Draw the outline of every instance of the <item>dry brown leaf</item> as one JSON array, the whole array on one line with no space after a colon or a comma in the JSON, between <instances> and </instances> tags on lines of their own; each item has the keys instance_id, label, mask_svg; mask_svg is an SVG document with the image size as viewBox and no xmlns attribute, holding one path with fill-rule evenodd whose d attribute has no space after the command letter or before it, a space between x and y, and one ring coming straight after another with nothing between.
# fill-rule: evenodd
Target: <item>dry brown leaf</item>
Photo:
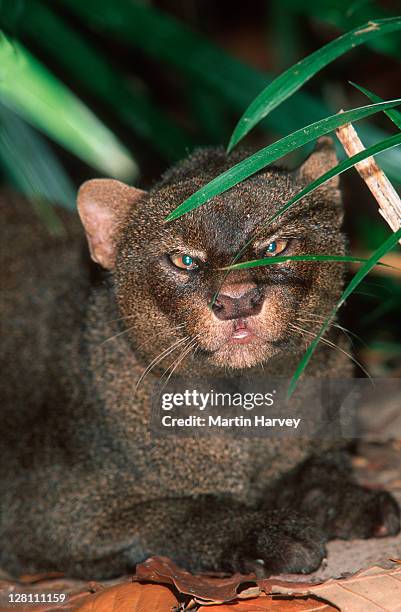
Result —
<instances>
[{"instance_id":1,"label":"dry brown leaf","mask_svg":"<svg viewBox=\"0 0 401 612\"><path fill-rule=\"evenodd\" d=\"M308 582L299 580L295 581L282 580L278 577L279 578L271 578L261 579L257 580L257 584L264 593L268 595L277 592L276 589L281 587L293 596L299 595L302 596L306 590L320 585L322 582Z\"/></svg>"},{"instance_id":2,"label":"dry brown leaf","mask_svg":"<svg viewBox=\"0 0 401 612\"><path fill-rule=\"evenodd\" d=\"M95 594L87 596L79 605L73 608L74 612L169 612L178 604L178 600L169 588L159 585L141 585L137 583L125 583L110 588Z\"/></svg>"},{"instance_id":3,"label":"dry brown leaf","mask_svg":"<svg viewBox=\"0 0 401 612\"><path fill-rule=\"evenodd\" d=\"M337 610L344 612L401 612L401 567L397 566L391 570L373 567L346 579L332 580L322 583L291 582L274 578L257 580L252 576L235 575L228 578L224 577L194 576L178 567L167 558L154 557L139 566L133 582L122 579L100 583L61 579L37 581L36 576L29 586L19 582L3 581L3 587L0 591L0 611L7 609L1 605L8 600L8 593L63 592L69 594L65 604L40 604L34 606L36 612L124 612L169 612L183 609L183 604L179 605L178 598L169 586L191 598L193 608L184 608L206 612L263 612L268 609L283 612L327 612ZM18 606L19 612L32 612L32 605ZM147 584L139 584L140 580Z\"/></svg>"},{"instance_id":4,"label":"dry brown leaf","mask_svg":"<svg viewBox=\"0 0 401 612\"><path fill-rule=\"evenodd\" d=\"M372 567L346 579L338 580L331 579L321 584L310 587L300 584L292 588L277 584L271 586L272 593L291 595L301 592L305 595L318 597L323 600L338 607L343 612L401 612L401 568L388 570L378 567Z\"/></svg>"},{"instance_id":5,"label":"dry brown leaf","mask_svg":"<svg viewBox=\"0 0 401 612\"><path fill-rule=\"evenodd\" d=\"M194 575L176 565L168 558L155 556L150 558L138 566L133 581L152 582L173 585L179 593L186 594L205 607L214 604L220 604L258 597L262 591L269 594L273 585L296 590L298 585L301 591L317 584L308 582L291 582L278 579L256 579L254 574L247 575L235 574L230 577L219 578L208 576Z\"/></svg>"},{"instance_id":6,"label":"dry brown leaf","mask_svg":"<svg viewBox=\"0 0 401 612\"><path fill-rule=\"evenodd\" d=\"M62 593L66 595L67 602L63 604L47 603L18 605L18 611L21 612L52 612L59 609L68 612L73 609L77 601L97 590L90 586L95 584L77 580L65 580L49 579L48 575L42 581L36 580L27 584L20 581L9 581L3 583L0 589L0 612L4 609L8 609L9 595L26 594L43 594ZM100 584L98 588L103 588Z\"/></svg>"},{"instance_id":7,"label":"dry brown leaf","mask_svg":"<svg viewBox=\"0 0 401 612\"><path fill-rule=\"evenodd\" d=\"M124 577L106 581L102 583L93 581L89 582L77 579L64 579L50 578L51 574L46 574L40 579L39 575L31 578L24 577L16 581L3 581L0 587L0 612L4 609L9 610L9 594L47 594L62 593L66 595L66 601L62 603L17 604L18 612L54 612L61 610L64 612L73 612L89 596L93 596L93 594L121 584L127 584L128 577Z\"/></svg>"},{"instance_id":8,"label":"dry brown leaf","mask_svg":"<svg viewBox=\"0 0 401 612\"><path fill-rule=\"evenodd\" d=\"M254 597L259 594L259 590L252 591L241 589L245 592L239 593L239 590L242 585L252 587L256 587L256 579L254 575L247 575L235 574L230 577L217 579L212 577L199 575L194 575L178 567L169 558L156 556L150 558L141 564L137 566L136 573L132 580L143 582L150 582L173 585L181 593L186 594L199 601L205 602L223 603L235 600L239 598Z\"/></svg>"},{"instance_id":9,"label":"dry brown leaf","mask_svg":"<svg viewBox=\"0 0 401 612\"><path fill-rule=\"evenodd\" d=\"M262 594L256 599L230 604L207 606L201 606L197 612L264 612L268 611L283 612L336 612L337 608L332 607L332 606L313 598L289 599L278 599Z\"/></svg>"}]
</instances>

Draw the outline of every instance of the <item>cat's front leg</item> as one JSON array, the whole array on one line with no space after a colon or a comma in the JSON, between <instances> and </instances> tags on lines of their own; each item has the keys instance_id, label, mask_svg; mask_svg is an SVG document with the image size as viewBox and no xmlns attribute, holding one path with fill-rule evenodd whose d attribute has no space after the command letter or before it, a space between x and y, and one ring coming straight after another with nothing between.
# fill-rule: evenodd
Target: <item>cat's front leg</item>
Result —
<instances>
[{"instance_id":1,"label":"cat's front leg","mask_svg":"<svg viewBox=\"0 0 401 612\"><path fill-rule=\"evenodd\" d=\"M239 504L228 498L222 499L212 496L207 497L157 500L133 508L130 519L123 522L126 530L130 525L131 533L135 533L141 550L147 551L147 555L162 555L170 557L178 564L193 572L209 570L247 573L251 571L267 574L283 572L308 573L318 568L325 555L325 535L314 522L304 514L275 510L255 510ZM140 560L136 556L138 548L124 550L124 563L131 567Z\"/></svg>"},{"instance_id":2,"label":"cat's front leg","mask_svg":"<svg viewBox=\"0 0 401 612\"><path fill-rule=\"evenodd\" d=\"M223 498L212 496L165 498L137 503L132 499L120 499L110 491L82 487L82 495L71 495L72 483L67 483L66 495L61 491L54 489L44 496L36 482L37 497L26 486L24 503L18 500L15 512L7 517L7 537L1 540L1 558L3 567L14 574L60 571L70 576L89 579L102 579L133 572L136 564L153 555L164 555L190 571L222 571L247 573L251 571L262 570L267 574L283 572L309 572L317 568L325 554L325 534L305 514L269 509L256 509L237 503L230 497ZM40 513L28 513L24 511L37 499L43 500Z\"/></svg>"},{"instance_id":3,"label":"cat's front leg","mask_svg":"<svg viewBox=\"0 0 401 612\"><path fill-rule=\"evenodd\" d=\"M276 504L280 507L295 507L301 512L313 517L316 523L329 539L338 538L345 539L378 537L396 535L400 529L400 510L398 504L392 495L384 490L372 490L358 484L353 477L348 455L344 452L334 452L325 456L308 460L302 467L298 469L279 486L274 496Z\"/></svg>"}]
</instances>

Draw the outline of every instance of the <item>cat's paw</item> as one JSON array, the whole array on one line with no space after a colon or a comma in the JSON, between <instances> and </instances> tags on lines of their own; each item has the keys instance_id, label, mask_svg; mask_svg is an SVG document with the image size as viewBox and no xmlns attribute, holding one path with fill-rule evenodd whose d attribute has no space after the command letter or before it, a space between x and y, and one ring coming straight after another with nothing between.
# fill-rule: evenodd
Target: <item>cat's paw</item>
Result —
<instances>
[{"instance_id":1,"label":"cat's paw","mask_svg":"<svg viewBox=\"0 0 401 612\"><path fill-rule=\"evenodd\" d=\"M253 572L260 576L282 573L310 573L318 568L325 556L325 537L319 528L306 516L293 514L286 516L282 514L272 514L267 516L252 527L243 541L232 545L225 551L224 560L225 569L234 572L248 573Z\"/></svg>"},{"instance_id":2,"label":"cat's paw","mask_svg":"<svg viewBox=\"0 0 401 612\"><path fill-rule=\"evenodd\" d=\"M336 511L332 510L333 518L330 522L330 536L345 539L379 537L396 535L400 529L400 510L398 504L392 495L385 491L374 491L355 485L349 485L339 501Z\"/></svg>"}]
</instances>

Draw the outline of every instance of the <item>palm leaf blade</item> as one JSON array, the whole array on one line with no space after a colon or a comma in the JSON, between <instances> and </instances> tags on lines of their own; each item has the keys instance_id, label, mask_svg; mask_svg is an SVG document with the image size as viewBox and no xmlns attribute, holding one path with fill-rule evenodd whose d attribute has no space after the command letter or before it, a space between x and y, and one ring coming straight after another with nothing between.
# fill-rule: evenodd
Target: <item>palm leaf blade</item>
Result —
<instances>
[{"instance_id":1,"label":"palm leaf blade","mask_svg":"<svg viewBox=\"0 0 401 612\"><path fill-rule=\"evenodd\" d=\"M125 149L114 136L76 96L50 73L45 67L17 42L11 43L0 31L0 98L3 103L30 123L92 166L117 178L127 178L135 176L137 172L136 164Z\"/></svg>"},{"instance_id":2,"label":"palm leaf blade","mask_svg":"<svg viewBox=\"0 0 401 612\"><path fill-rule=\"evenodd\" d=\"M235 127L228 146L229 153L244 136L258 123L285 100L298 90L318 72L339 57L350 50L378 36L401 29L401 17L395 17L368 22L337 38L300 61L281 74L260 93L247 108Z\"/></svg>"},{"instance_id":3,"label":"palm leaf blade","mask_svg":"<svg viewBox=\"0 0 401 612\"><path fill-rule=\"evenodd\" d=\"M303 372L307 366L322 337L329 327L331 322L340 308L357 287L369 273L379 260L395 247L401 238L401 228L389 237L371 256L368 260L359 270L354 276L346 287L331 314L324 323L316 336L310 344L299 363L289 385L288 394L291 396L295 389L298 381Z\"/></svg>"},{"instance_id":4,"label":"palm leaf blade","mask_svg":"<svg viewBox=\"0 0 401 612\"><path fill-rule=\"evenodd\" d=\"M277 141L252 155L218 176L188 198L167 216L166 221L171 221L197 208L212 198L224 192L299 147L312 141L317 138L330 132L340 126L350 122L354 122L385 109L393 108L401 103L401 99L361 107L328 117L303 128Z\"/></svg>"}]
</instances>

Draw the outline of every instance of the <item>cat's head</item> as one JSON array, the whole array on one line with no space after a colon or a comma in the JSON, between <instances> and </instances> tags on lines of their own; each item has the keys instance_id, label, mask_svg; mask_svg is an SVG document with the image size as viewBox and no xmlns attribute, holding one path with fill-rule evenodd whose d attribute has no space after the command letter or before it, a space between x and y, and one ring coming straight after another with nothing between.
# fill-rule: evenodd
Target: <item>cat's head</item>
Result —
<instances>
[{"instance_id":1,"label":"cat's head","mask_svg":"<svg viewBox=\"0 0 401 612\"><path fill-rule=\"evenodd\" d=\"M201 149L169 171L149 193L109 179L89 181L82 186L78 199L78 208L87 235L92 258L112 274L116 300L132 345L148 364L159 357L162 368L177 362L177 372L188 364L211 368L249 368L279 356L300 351L310 339L306 333L297 332L297 326L311 333L319 328L319 317L329 313L341 289L343 272L342 264L294 261L226 273L222 268L230 265L238 253L251 238L256 237L242 255L240 261L280 255L316 254L344 254L344 240L341 233L342 209L337 180L332 180L301 201L266 227L266 221L304 186L334 165L336 158L331 141L326 137L319 141L315 151L297 171L290 171L274 168L258 173L185 216L168 223L164 221L167 214L210 180L243 158L244 153L236 153L227 158L222 149Z\"/></svg>"}]
</instances>

